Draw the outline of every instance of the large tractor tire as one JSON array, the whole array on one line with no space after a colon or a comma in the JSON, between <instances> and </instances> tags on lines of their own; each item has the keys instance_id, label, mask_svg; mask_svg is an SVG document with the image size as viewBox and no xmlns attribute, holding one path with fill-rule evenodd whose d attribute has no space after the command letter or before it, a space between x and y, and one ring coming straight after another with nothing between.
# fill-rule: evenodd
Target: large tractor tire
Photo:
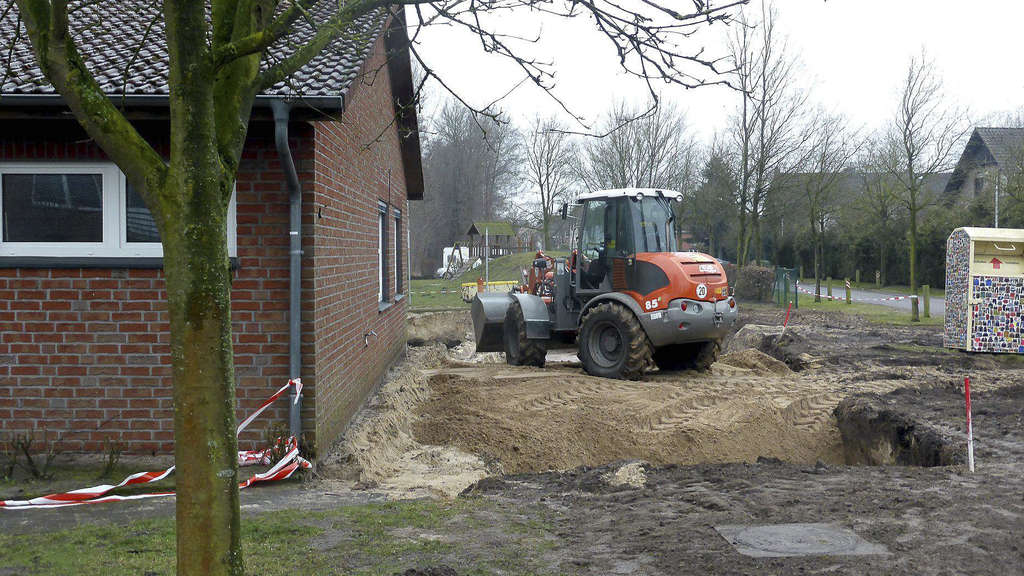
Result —
<instances>
[{"instance_id":1,"label":"large tractor tire","mask_svg":"<svg viewBox=\"0 0 1024 576\"><path fill-rule=\"evenodd\" d=\"M695 370L700 371L707 371L713 363L717 361L720 350L720 343L717 339L713 341L681 344L667 346L657 349L652 358L661 371Z\"/></svg>"},{"instance_id":2,"label":"large tractor tire","mask_svg":"<svg viewBox=\"0 0 1024 576\"><path fill-rule=\"evenodd\" d=\"M582 319L579 337L579 357L586 372L596 376L611 378L633 380L642 378L645 370L651 359L652 352L648 337L634 314L627 307L615 302L602 302L587 311Z\"/></svg>"},{"instance_id":3,"label":"large tractor tire","mask_svg":"<svg viewBox=\"0 0 1024 576\"><path fill-rule=\"evenodd\" d=\"M546 340L538 339L528 339L526 333L526 323L520 302L514 299L506 311L504 323L504 345L507 365L544 367L547 344Z\"/></svg>"},{"instance_id":4,"label":"large tractor tire","mask_svg":"<svg viewBox=\"0 0 1024 576\"><path fill-rule=\"evenodd\" d=\"M713 340L697 344L697 351L694 357L693 368L699 371L707 371L718 359L721 347L720 340Z\"/></svg>"}]
</instances>

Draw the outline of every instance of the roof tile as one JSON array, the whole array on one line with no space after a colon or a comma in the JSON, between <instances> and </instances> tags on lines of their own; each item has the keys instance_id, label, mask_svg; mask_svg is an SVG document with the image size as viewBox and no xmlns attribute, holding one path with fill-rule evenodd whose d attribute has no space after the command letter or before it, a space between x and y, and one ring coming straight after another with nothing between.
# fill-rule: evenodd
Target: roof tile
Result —
<instances>
[{"instance_id":1,"label":"roof tile","mask_svg":"<svg viewBox=\"0 0 1024 576\"><path fill-rule=\"evenodd\" d=\"M166 96L168 92L168 61L161 1L155 0L72 0L69 19L71 31L90 71L105 93L112 95L135 95ZM383 28L387 13L383 8L355 19L347 33L339 36L320 54L290 77L266 90L263 94L296 97L339 97L346 93ZM37 63L15 7L0 19L0 54L10 54L10 69L0 68L0 94L54 94L55 90L45 78ZM291 54L314 35L314 27L304 19L300 19L289 36L282 39L269 49L260 66L265 69ZM314 22L324 22L337 8L337 2L321 0L311 12Z\"/></svg>"}]
</instances>

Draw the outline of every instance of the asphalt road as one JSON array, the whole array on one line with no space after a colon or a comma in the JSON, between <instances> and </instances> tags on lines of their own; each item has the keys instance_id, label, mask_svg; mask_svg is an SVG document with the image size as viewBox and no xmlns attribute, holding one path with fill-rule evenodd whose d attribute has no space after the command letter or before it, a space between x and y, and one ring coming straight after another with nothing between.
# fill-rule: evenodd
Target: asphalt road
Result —
<instances>
[{"instance_id":1,"label":"asphalt road","mask_svg":"<svg viewBox=\"0 0 1024 576\"><path fill-rule=\"evenodd\" d=\"M885 292L856 289L851 289L851 296L854 301L864 303L891 307L905 310L909 313L911 309L911 301L908 297L901 300L882 300L898 296L906 296L906 294L900 294ZM930 306L930 311L933 316L943 316L945 308L944 298L932 296ZM833 285L833 296L840 297L845 297L845 288ZM801 298L813 298L813 295L801 293ZM807 288L813 292L813 284ZM823 285L822 294L826 293L826 289ZM923 303L920 309L923 314Z\"/></svg>"}]
</instances>

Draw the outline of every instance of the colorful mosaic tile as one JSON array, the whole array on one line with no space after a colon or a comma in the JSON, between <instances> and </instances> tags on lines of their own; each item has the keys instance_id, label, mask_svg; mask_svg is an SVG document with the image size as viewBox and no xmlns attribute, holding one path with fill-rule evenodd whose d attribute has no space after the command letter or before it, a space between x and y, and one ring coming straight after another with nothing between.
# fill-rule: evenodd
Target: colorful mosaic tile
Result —
<instances>
[{"instance_id":1,"label":"colorful mosaic tile","mask_svg":"<svg viewBox=\"0 0 1024 576\"><path fill-rule=\"evenodd\" d=\"M979 304L972 305L972 351L1024 353L1024 343L1022 339L1021 296L1024 291L1024 278L1016 277L995 277L975 275L972 280L973 299L980 300Z\"/></svg>"},{"instance_id":2,"label":"colorful mosaic tile","mask_svg":"<svg viewBox=\"0 0 1024 576\"><path fill-rule=\"evenodd\" d=\"M962 229L955 229L947 241L945 294L946 306L944 328L944 345L948 347L965 349L967 345L967 325L968 313L967 304L970 286L969 281L971 240L966 231Z\"/></svg>"}]
</instances>

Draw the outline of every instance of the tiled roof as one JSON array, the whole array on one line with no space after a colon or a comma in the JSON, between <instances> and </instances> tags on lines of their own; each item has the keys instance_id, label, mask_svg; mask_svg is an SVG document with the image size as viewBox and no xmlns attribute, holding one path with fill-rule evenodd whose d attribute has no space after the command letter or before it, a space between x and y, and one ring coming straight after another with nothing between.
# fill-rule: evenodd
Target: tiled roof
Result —
<instances>
[{"instance_id":1,"label":"tiled roof","mask_svg":"<svg viewBox=\"0 0 1024 576\"><path fill-rule=\"evenodd\" d=\"M951 177L945 188L946 192L954 192L960 189L971 170L977 167L991 165L994 161L1001 169L1012 170L1019 165L1021 152L1024 148L1024 128L976 127L963 150Z\"/></svg>"},{"instance_id":2,"label":"tiled roof","mask_svg":"<svg viewBox=\"0 0 1024 576\"><path fill-rule=\"evenodd\" d=\"M110 95L164 96L168 94L168 61L161 1L157 0L72 0L69 19L72 33L89 69L103 90ZM387 12L380 9L357 19L346 34L342 34L320 54L289 78L264 91L265 95L312 97L340 97L346 92L383 28ZM55 90L46 80L37 64L23 25L19 25L17 10L11 9L0 23L0 95L54 94ZM291 34L277 42L267 53L261 67L266 68L288 56L314 34L313 26L300 17ZM313 22L324 22L337 8L337 1L321 0L311 12ZM7 53L11 54L9 71L7 65Z\"/></svg>"},{"instance_id":3,"label":"tiled roof","mask_svg":"<svg viewBox=\"0 0 1024 576\"><path fill-rule=\"evenodd\" d=\"M1014 164L1024 145L1024 128L1007 128L979 127L974 129L996 161L1001 166L1010 166Z\"/></svg>"}]
</instances>

